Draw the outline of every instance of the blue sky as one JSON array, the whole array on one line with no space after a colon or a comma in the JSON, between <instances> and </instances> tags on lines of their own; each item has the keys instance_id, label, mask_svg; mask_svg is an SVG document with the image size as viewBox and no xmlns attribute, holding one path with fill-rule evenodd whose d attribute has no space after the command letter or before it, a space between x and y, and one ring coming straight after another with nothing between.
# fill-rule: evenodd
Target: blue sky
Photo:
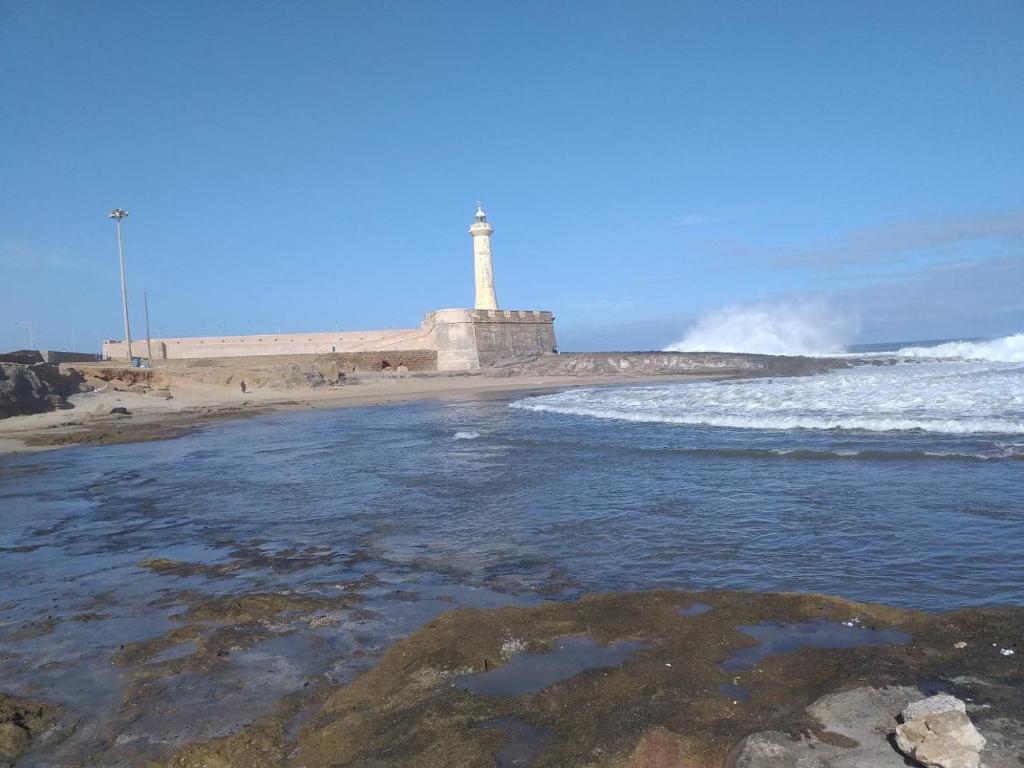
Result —
<instances>
[{"instance_id":1,"label":"blue sky","mask_svg":"<svg viewBox=\"0 0 1024 768\"><path fill-rule=\"evenodd\" d=\"M1024 327L1024 2L555 3L549 2L100 3L40 2L0 4L0 348L25 346L22 321L32 321L42 346L95 348L97 337L121 337L119 290L111 206L129 210L125 234L133 327L142 334L142 289L148 290L154 332L175 335L414 326L426 310L472 303L471 221L474 200L483 198L493 223L497 296L504 307L554 310L562 349L657 348L676 340L694 318L718 306L817 296L861 317L859 341L1009 334Z\"/></svg>"}]
</instances>

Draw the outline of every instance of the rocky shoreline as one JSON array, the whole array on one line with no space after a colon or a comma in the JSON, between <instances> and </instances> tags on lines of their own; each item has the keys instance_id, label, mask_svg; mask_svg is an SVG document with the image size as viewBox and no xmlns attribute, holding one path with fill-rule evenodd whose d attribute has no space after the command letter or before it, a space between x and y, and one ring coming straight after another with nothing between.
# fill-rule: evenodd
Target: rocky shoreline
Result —
<instances>
[{"instance_id":1,"label":"rocky shoreline","mask_svg":"<svg viewBox=\"0 0 1024 768\"><path fill-rule=\"evenodd\" d=\"M473 374L410 373L401 371L344 373L328 354L305 361L274 361L257 364L251 361L215 359L140 369L110 363L49 365L0 363L0 453L30 451L77 445L105 445L177 438L213 422L282 410L380 404L430 398L447 399L490 396L494 394L660 381L807 375L850 365L845 360L742 354L694 353L567 353L498 365Z\"/></svg>"},{"instance_id":2,"label":"rocky shoreline","mask_svg":"<svg viewBox=\"0 0 1024 768\"><path fill-rule=\"evenodd\" d=\"M58 365L46 363L22 363L0 362L0 419L46 412L69 407L67 397L88 389L81 374L72 369L63 370Z\"/></svg>"},{"instance_id":3,"label":"rocky shoreline","mask_svg":"<svg viewBox=\"0 0 1024 768\"><path fill-rule=\"evenodd\" d=\"M321 766L606 766L610 768L758 768L772 766L906 766L896 743L899 715L909 704L941 692L958 698L985 741L981 766L1009 768L1024 760L1024 670L1019 642L1024 633L1024 608L968 609L931 614L816 595L730 591L704 592L649 591L588 595L571 602L546 602L530 607L456 610L440 615L386 650L374 666L348 683L318 676L279 701L273 713L217 739L186 745L158 763L171 768ZM371 578L351 584L330 600L290 594L255 594L188 602L177 627L160 636L126 646L111 660L129 675L121 707L129 723L170 706L161 698L162 680L191 674L215 681L237 653L269 639L285 637L343 608L358 611L361 591L374 587ZM46 764L46 754L68 736L47 704L4 701L4 708L36 714L14 726L27 764ZM144 567L185 578L198 573L183 564L163 560ZM97 743L98 753L77 755L84 764L109 753ZM124 746L132 742L111 731L103 739ZM163 717L188 718L188 713L167 711ZM923 763L951 768L972 763Z\"/></svg>"}]
</instances>

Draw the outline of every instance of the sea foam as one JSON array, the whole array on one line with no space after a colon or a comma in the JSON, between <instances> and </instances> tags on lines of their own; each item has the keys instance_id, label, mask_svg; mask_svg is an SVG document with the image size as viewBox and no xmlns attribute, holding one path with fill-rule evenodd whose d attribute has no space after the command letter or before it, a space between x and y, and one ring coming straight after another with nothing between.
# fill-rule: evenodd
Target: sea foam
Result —
<instances>
[{"instance_id":1,"label":"sea foam","mask_svg":"<svg viewBox=\"0 0 1024 768\"><path fill-rule=\"evenodd\" d=\"M1024 362L1024 332L988 341L954 341L928 347L914 346L900 349L895 354L901 357L958 359L1003 362Z\"/></svg>"},{"instance_id":2,"label":"sea foam","mask_svg":"<svg viewBox=\"0 0 1024 768\"><path fill-rule=\"evenodd\" d=\"M814 376L776 379L764 378L722 382L677 383L653 386L577 390L525 399L512 404L515 408L604 419L764 430L849 430L884 432L919 430L933 433L1024 435L1024 373L1019 366L1003 363L959 362L908 363L888 366L865 365Z\"/></svg>"}]
</instances>

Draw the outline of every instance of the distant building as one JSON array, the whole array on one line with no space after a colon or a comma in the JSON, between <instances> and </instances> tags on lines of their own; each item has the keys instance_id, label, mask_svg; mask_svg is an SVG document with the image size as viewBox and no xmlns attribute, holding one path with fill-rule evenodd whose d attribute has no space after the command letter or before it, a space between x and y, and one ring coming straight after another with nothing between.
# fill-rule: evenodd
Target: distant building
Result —
<instances>
[{"instance_id":1,"label":"distant building","mask_svg":"<svg viewBox=\"0 0 1024 768\"><path fill-rule=\"evenodd\" d=\"M46 363L57 364L65 362L94 362L100 360L100 354L90 353L50 350L19 350L6 353L0 353L0 362L6 362L26 364Z\"/></svg>"}]
</instances>

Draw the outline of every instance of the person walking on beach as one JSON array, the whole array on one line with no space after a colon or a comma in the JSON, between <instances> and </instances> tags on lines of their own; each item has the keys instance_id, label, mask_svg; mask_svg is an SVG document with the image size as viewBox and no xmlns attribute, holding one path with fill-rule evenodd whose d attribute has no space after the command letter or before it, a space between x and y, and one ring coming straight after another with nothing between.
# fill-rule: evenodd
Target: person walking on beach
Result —
<instances>
[{"instance_id":1,"label":"person walking on beach","mask_svg":"<svg viewBox=\"0 0 1024 768\"><path fill-rule=\"evenodd\" d=\"M243 379L240 383L241 392L243 396L246 394L246 385Z\"/></svg>"}]
</instances>

